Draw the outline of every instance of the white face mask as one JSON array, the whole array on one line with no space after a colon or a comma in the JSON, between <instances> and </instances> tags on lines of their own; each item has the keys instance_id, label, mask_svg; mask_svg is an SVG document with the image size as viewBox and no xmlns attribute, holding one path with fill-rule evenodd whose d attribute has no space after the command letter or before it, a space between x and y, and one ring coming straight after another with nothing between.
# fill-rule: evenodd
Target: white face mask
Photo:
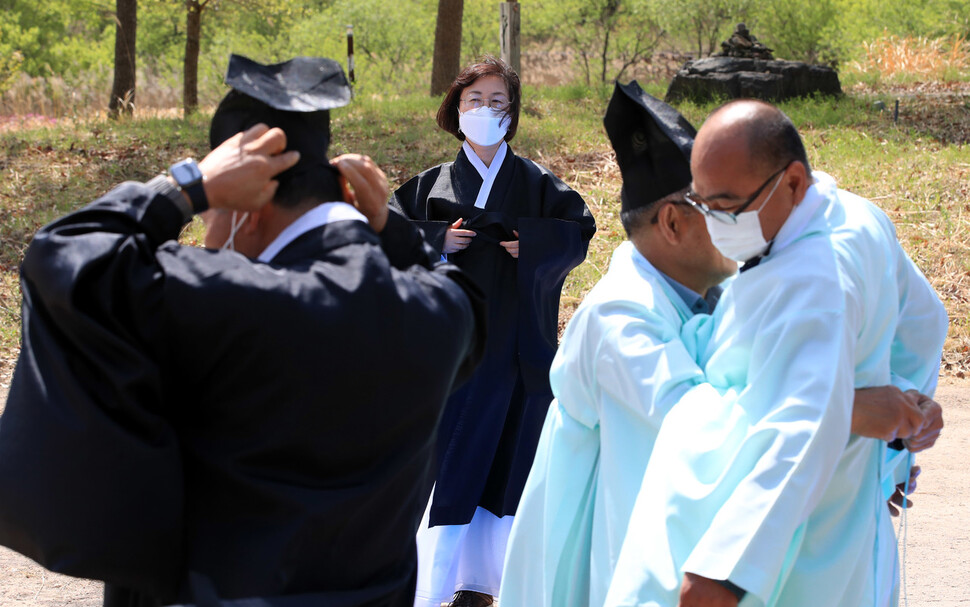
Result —
<instances>
[{"instance_id":1,"label":"white face mask","mask_svg":"<svg viewBox=\"0 0 970 607\"><path fill-rule=\"evenodd\" d=\"M745 262L764 253L768 246L763 234L759 216L760 211L764 208L777 188L784 175L780 176L760 207L756 211L743 212L736 216L737 224L731 224L725 223L705 214L706 225L713 244L724 256L739 262Z\"/></svg>"},{"instance_id":2,"label":"white face mask","mask_svg":"<svg viewBox=\"0 0 970 607\"><path fill-rule=\"evenodd\" d=\"M490 108L486 106L463 112L459 112L459 125L461 132L465 134L466 138L477 145L486 146L494 145L500 142L507 132L511 117L503 111Z\"/></svg>"},{"instance_id":3,"label":"white face mask","mask_svg":"<svg viewBox=\"0 0 970 607\"><path fill-rule=\"evenodd\" d=\"M232 213L230 234L227 240L222 247L223 250L229 250L234 251L234 238L236 234L248 217L249 212L244 212L239 218L237 223L237 211L233 211Z\"/></svg>"}]
</instances>

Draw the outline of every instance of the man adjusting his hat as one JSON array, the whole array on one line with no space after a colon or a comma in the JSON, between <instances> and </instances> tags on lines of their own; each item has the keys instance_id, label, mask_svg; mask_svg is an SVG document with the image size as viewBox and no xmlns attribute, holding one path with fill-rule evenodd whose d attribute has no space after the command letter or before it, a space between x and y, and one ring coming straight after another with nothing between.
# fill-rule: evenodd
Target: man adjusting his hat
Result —
<instances>
[{"instance_id":1,"label":"man adjusting his hat","mask_svg":"<svg viewBox=\"0 0 970 607\"><path fill-rule=\"evenodd\" d=\"M447 396L476 363L483 339L481 295L454 266L439 263L408 220L387 211L387 178L367 157L350 155L328 161L329 109L348 103L350 91L339 65L329 59L301 58L267 67L234 55L226 81L233 86L211 122L213 151L200 162L184 161L146 184L125 182L95 202L39 230L22 263L23 346L0 427L0 542L57 571L106 581L105 605L219 604L222 600L258 598L261 605L408 606L413 600L416 566L414 536L430 491L433 435ZM179 231L199 212L206 219L206 249L177 245Z\"/></svg>"}]
</instances>

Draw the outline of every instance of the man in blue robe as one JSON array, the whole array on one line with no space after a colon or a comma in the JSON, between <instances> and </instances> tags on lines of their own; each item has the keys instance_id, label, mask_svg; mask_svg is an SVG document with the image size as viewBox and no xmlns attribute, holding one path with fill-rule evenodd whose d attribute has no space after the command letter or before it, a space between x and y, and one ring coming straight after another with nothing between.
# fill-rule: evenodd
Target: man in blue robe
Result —
<instances>
[{"instance_id":1,"label":"man in blue robe","mask_svg":"<svg viewBox=\"0 0 970 607\"><path fill-rule=\"evenodd\" d=\"M702 605L853 605L885 605L893 603L895 553L882 484L893 473L886 464L886 442L851 434L853 388L886 384L933 394L946 327L946 314L934 291L899 246L890 220L871 203L838 189L830 176L811 171L798 133L784 114L766 103L745 101L728 104L713 114L699 132L691 160L694 187L687 197L704 214L715 247L746 266L725 292L712 318L687 323L682 331L689 348L696 351L707 381L688 392L665 419L648 466L605 604L614 605ZM917 431L916 444L938 433L942 423L937 404L923 400L927 418Z\"/></svg>"},{"instance_id":2,"label":"man in blue robe","mask_svg":"<svg viewBox=\"0 0 970 607\"><path fill-rule=\"evenodd\" d=\"M512 530L499 604L564 606L602 603L613 562L616 558L656 432L669 404L703 377L679 338L682 324L696 312L709 312L720 293L718 285L738 270L736 264L719 254L708 239L703 219L682 198L690 182L689 158L695 130L676 110L643 92L636 82L617 86L604 119L623 176L621 219L630 239L615 250L608 274L590 292L570 322L551 368L551 385L557 398L548 412L539 448Z\"/></svg>"},{"instance_id":3,"label":"man in blue robe","mask_svg":"<svg viewBox=\"0 0 970 607\"><path fill-rule=\"evenodd\" d=\"M537 605L602 605L651 448L665 413L680 396L703 379L701 370L685 351L679 335L683 322L698 312L709 312L721 291L717 285L738 268L714 250L705 230L693 231L703 216L689 209L682 195L690 182L689 159L695 129L672 108L646 94L633 82L616 88L604 120L624 180L621 218L631 240L616 250L609 272L587 297L569 324L553 367L552 380L557 398L547 418L538 457L529 478L509 547L502 596L506 603ZM925 422L918 407L898 390L879 388L859 391L853 413L853 432L889 439L910 435Z\"/></svg>"}]
</instances>

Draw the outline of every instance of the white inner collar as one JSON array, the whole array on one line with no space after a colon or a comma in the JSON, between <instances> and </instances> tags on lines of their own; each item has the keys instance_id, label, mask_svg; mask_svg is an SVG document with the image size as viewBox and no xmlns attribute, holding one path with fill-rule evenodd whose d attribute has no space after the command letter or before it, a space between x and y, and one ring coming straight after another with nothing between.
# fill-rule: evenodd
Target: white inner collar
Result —
<instances>
[{"instance_id":1,"label":"white inner collar","mask_svg":"<svg viewBox=\"0 0 970 607\"><path fill-rule=\"evenodd\" d=\"M290 224L274 239L258 257L257 260L263 262L269 262L284 248L301 235L313 229L335 221L354 220L367 223L367 218L351 205L345 202L328 202L313 207Z\"/></svg>"},{"instance_id":2,"label":"white inner collar","mask_svg":"<svg viewBox=\"0 0 970 607\"><path fill-rule=\"evenodd\" d=\"M478 208L485 208L487 200L496 177L505 159L508 147L506 142L502 141L491 162L487 168L482 160L481 160L467 141L464 141L462 147L471 164L476 169L483 180L483 182L475 201L474 206Z\"/></svg>"}]
</instances>

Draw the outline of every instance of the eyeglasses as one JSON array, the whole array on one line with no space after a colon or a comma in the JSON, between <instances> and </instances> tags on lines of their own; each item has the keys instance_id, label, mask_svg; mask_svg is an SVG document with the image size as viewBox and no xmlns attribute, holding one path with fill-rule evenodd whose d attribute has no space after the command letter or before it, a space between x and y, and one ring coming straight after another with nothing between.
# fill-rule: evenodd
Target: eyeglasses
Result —
<instances>
[{"instance_id":1,"label":"eyeglasses","mask_svg":"<svg viewBox=\"0 0 970 607\"><path fill-rule=\"evenodd\" d=\"M691 203L682 199L678 199L676 200L670 200L665 204L679 205L683 205L693 207L695 206ZM658 209L656 213L654 213L650 221L651 224L659 224L659 218L660 210Z\"/></svg>"},{"instance_id":2,"label":"eyeglasses","mask_svg":"<svg viewBox=\"0 0 970 607\"><path fill-rule=\"evenodd\" d=\"M758 197L767 185L776 177L786 170L791 165L789 163L768 177L766 181L741 205L733 211L728 211L710 208L710 201L702 198L695 192L691 190L685 194L684 199L697 210L714 219L726 224L737 224L739 215L747 209ZM779 179L769 193L765 203L771 197L779 185L781 180Z\"/></svg>"},{"instance_id":3,"label":"eyeglasses","mask_svg":"<svg viewBox=\"0 0 970 607\"><path fill-rule=\"evenodd\" d=\"M460 98L460 101L472 109L477 109L487 105L490 108L496 110L503 111L507 110L510 104L509 100L503 96L495 97L488 99L476 96L465 98Z\"/></svg>"}]
</instances>

